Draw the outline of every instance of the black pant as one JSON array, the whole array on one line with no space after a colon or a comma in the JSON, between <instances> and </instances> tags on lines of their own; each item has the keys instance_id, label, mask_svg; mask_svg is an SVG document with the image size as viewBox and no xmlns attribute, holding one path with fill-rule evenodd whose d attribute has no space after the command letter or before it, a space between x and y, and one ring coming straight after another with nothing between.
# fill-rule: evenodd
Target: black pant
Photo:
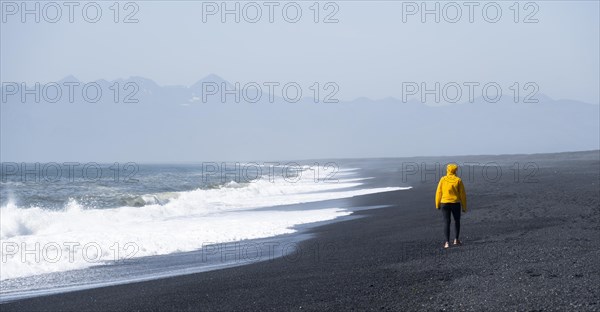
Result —
<instances>
[{"instance_id":1,"label":"black pant","mask_svg":"<svg viewBox=\"0 0 600 312\"><path fill-rule=\"evenodd\" d=\"M451 213L454 217L455 225L456 239L460 238L459 237L460 229L460 225L461 207L460 203L442 203L441 208L445 223L444 230L446 241L449 242L450 240L450 233Z\"/></svg>"}]
</instances>

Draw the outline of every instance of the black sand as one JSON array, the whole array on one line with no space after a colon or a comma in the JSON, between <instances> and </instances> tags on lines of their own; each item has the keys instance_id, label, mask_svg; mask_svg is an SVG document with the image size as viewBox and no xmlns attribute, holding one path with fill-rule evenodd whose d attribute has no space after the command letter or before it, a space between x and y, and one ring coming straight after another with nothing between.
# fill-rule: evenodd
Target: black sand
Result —
<instances>
[{"instance_id":1,"label":"black sand","mask_svg":"<svg viewBox=\"0 0 600 312\"><path fill-rule=\"evenodd\" d=\"M365 175L377 177L369 183L373 185L413 185L413 190L354 197L353 204L357 206L392 205L387 208L358 211L354 214L367 217L321 226L312 230L317 236L302 243L297 259L289 257L237 267L190 275L28 299L0 305L0 311L132 311L271 310L284 311L291 310L500 311L600 311L600 153L590 152L521 156L435 158L358 161L345 161L348 166L366 165ZM479 174L471 181L465 181L471 210L463 215L461 237L465 245L443 251L442 214L434 209L433 198L437 181L431 175L421 182L412 175L406 184L401 181L402 162L411 161L432 163L449 160L505 163L502 177L497 183L486 180ZM525 184L521 171L517 182L509 165L516 161L522 166L533 161L540 169ZM392 163L397 170L388 169Z\"/></svg>"}]
</instances>

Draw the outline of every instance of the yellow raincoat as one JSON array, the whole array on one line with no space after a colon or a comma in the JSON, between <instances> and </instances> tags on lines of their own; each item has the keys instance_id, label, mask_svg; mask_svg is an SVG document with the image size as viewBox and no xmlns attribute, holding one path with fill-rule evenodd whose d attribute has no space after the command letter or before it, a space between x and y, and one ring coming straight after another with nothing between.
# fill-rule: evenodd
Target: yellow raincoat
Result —
<instances>
[{"instance_id":1,"label":"yellow raincoat","mask_svg":"<svg viewBox=\"0 0 600 312\"><path fill-rule=\"evenodd\" d=\"M458 168L457 164L448 164L447 169L447 175L441 178L438 185L436 193L436 200L435 198L436 209L440 209L440 205L443 203L460 203L463 212L467 212L467 207L466 194L463 183L461 179L455 175Z\"/></svg>"}]
</instances>

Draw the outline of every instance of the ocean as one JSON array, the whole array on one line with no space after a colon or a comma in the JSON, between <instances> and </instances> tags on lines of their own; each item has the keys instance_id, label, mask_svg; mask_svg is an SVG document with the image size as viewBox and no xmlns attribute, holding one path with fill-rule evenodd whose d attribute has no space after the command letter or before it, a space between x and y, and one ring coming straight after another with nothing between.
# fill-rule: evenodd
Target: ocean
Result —
<instances>
[{"instance_id":1,"label":"ocean","mask_svg":"<svg viewBox=\"0 0 600 312\"><path fill-rule=\"evenodd\" d=\"M313 163L235 163L213 162L196 164L74 163L8 163L2 163L0 198L0 302L43 294L179 275L265 260L294 253L297 240L302 239L301 226L336 220L351 215L352 211L332 201L356 196L411 188L398 186L368 187L365 182L372 178L361 174L360 168L342 168L334 162Z\"/></svg>"}]
</instances>

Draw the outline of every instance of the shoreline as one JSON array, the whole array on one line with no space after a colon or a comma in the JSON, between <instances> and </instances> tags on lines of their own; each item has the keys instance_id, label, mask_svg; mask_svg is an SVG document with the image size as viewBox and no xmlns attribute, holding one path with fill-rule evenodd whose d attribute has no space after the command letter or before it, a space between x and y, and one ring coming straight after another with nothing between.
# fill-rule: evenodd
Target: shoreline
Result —
<instances>
[{"instance_id":1,"label":"shoreline","mask_svg":"<svg viewBox=\"0 0 600 312\"><path fill-rule=\"evenodd\" d=\"M307 211L333 207L337 209L347 211L348 215L336 217L333 219L297 224L289 228L295 232L257 238L215 243L207 242L198 250L135 258L99 264L95 266L74 270L54 272L36 276L29 276L7 280L10 285L4 284L3 290L0 294L0 304L39 297L63 294L77 291L135 283L193 274L251 264L263 261L271 261L277 258L284 257L295 252L299 243L315 236L310 232L313 228L358 217L352 213L357 210L371 209L375 207L352 207L348 198L339 198L313 202L288 204L270 207L261 207L248 211ZM24 290L18 288L14 291L12 285L23 288L23 285L31 285ZM344 190L362 189L360 187L352 187ZM62 284L60 280L68 281ZM84 278L87 275L93 278Z\"/></svg>"},{"instance_id":2,"label":"shoreline","mask_svg":"<svg viewBox=\"0 0 600 312\"><path fill-rule=\"evenodd\" d=\"M91 271L104 270L115 270L130 268L133 264L138 266L142 263L160 262L165 266L173 266L173 269L153 274L148 273L117 280L101 281L91 281L87 283L71 285L71 284L53 288L47 287L22 291L5 292L0 295L0 305L21 300L67 293L84 290L136 283L218 270L266 261L272 261L277 258L286 257L295 252L300 243L316 236L310 231L314 228L338 222L342 222L359 217L353 214L357 210L374 209L379 207L355 207L351 209L347 206L347 199L343 198L311 203L294 204L279 206L277 210L296 210L300 207L305 207L309 210L325 206L331 206L333 202L353 213L333 219L299 224L290 228L296 232L260 238L210 244L205 245L202 249L191 251L129 259L76 270L49 273L58 277L64 274L89 274L96 275ZM190 259L192 267L180 268L182 260ZM274 206L255 209L258 210L273 210ZM32 276L23 278L27 280Z\"/></svg>"},{"instance_id":3,"label":"shoreline","mask_svg":"<svg viewBox=\"0 0 600 312\"><path fill-rule=\"evenodd\" d=\"M576 161L562 155L550 160L538 160L535 155L523 159L541 164L537 183L518 183L509 179L497 182L477 181L466 183L470 211L462 217L461 238L463 246L442 250L442 218L433 206L434 183L409 178L414 189L358 196L350 199L354 207L388 206L375 209L356 209L351 216L365 216L310 228L309 233L313 236L299 243L300 248L311 252L310 256L293 260L280 258L239 266L200 273L33 298L2 304L2 311L20 311L183 310L346 310L350 309L371 310L559 310L572 309L593 311L600 309L600 294L597 286L600 282L596 261L600 256L596 241L600 230L599 202L600 162L596 152L581 153ZM375 176L365 186L401 184L397 168L401 160L372 162L364 171L366 176Z\"/></svg>"}]
</instances>

